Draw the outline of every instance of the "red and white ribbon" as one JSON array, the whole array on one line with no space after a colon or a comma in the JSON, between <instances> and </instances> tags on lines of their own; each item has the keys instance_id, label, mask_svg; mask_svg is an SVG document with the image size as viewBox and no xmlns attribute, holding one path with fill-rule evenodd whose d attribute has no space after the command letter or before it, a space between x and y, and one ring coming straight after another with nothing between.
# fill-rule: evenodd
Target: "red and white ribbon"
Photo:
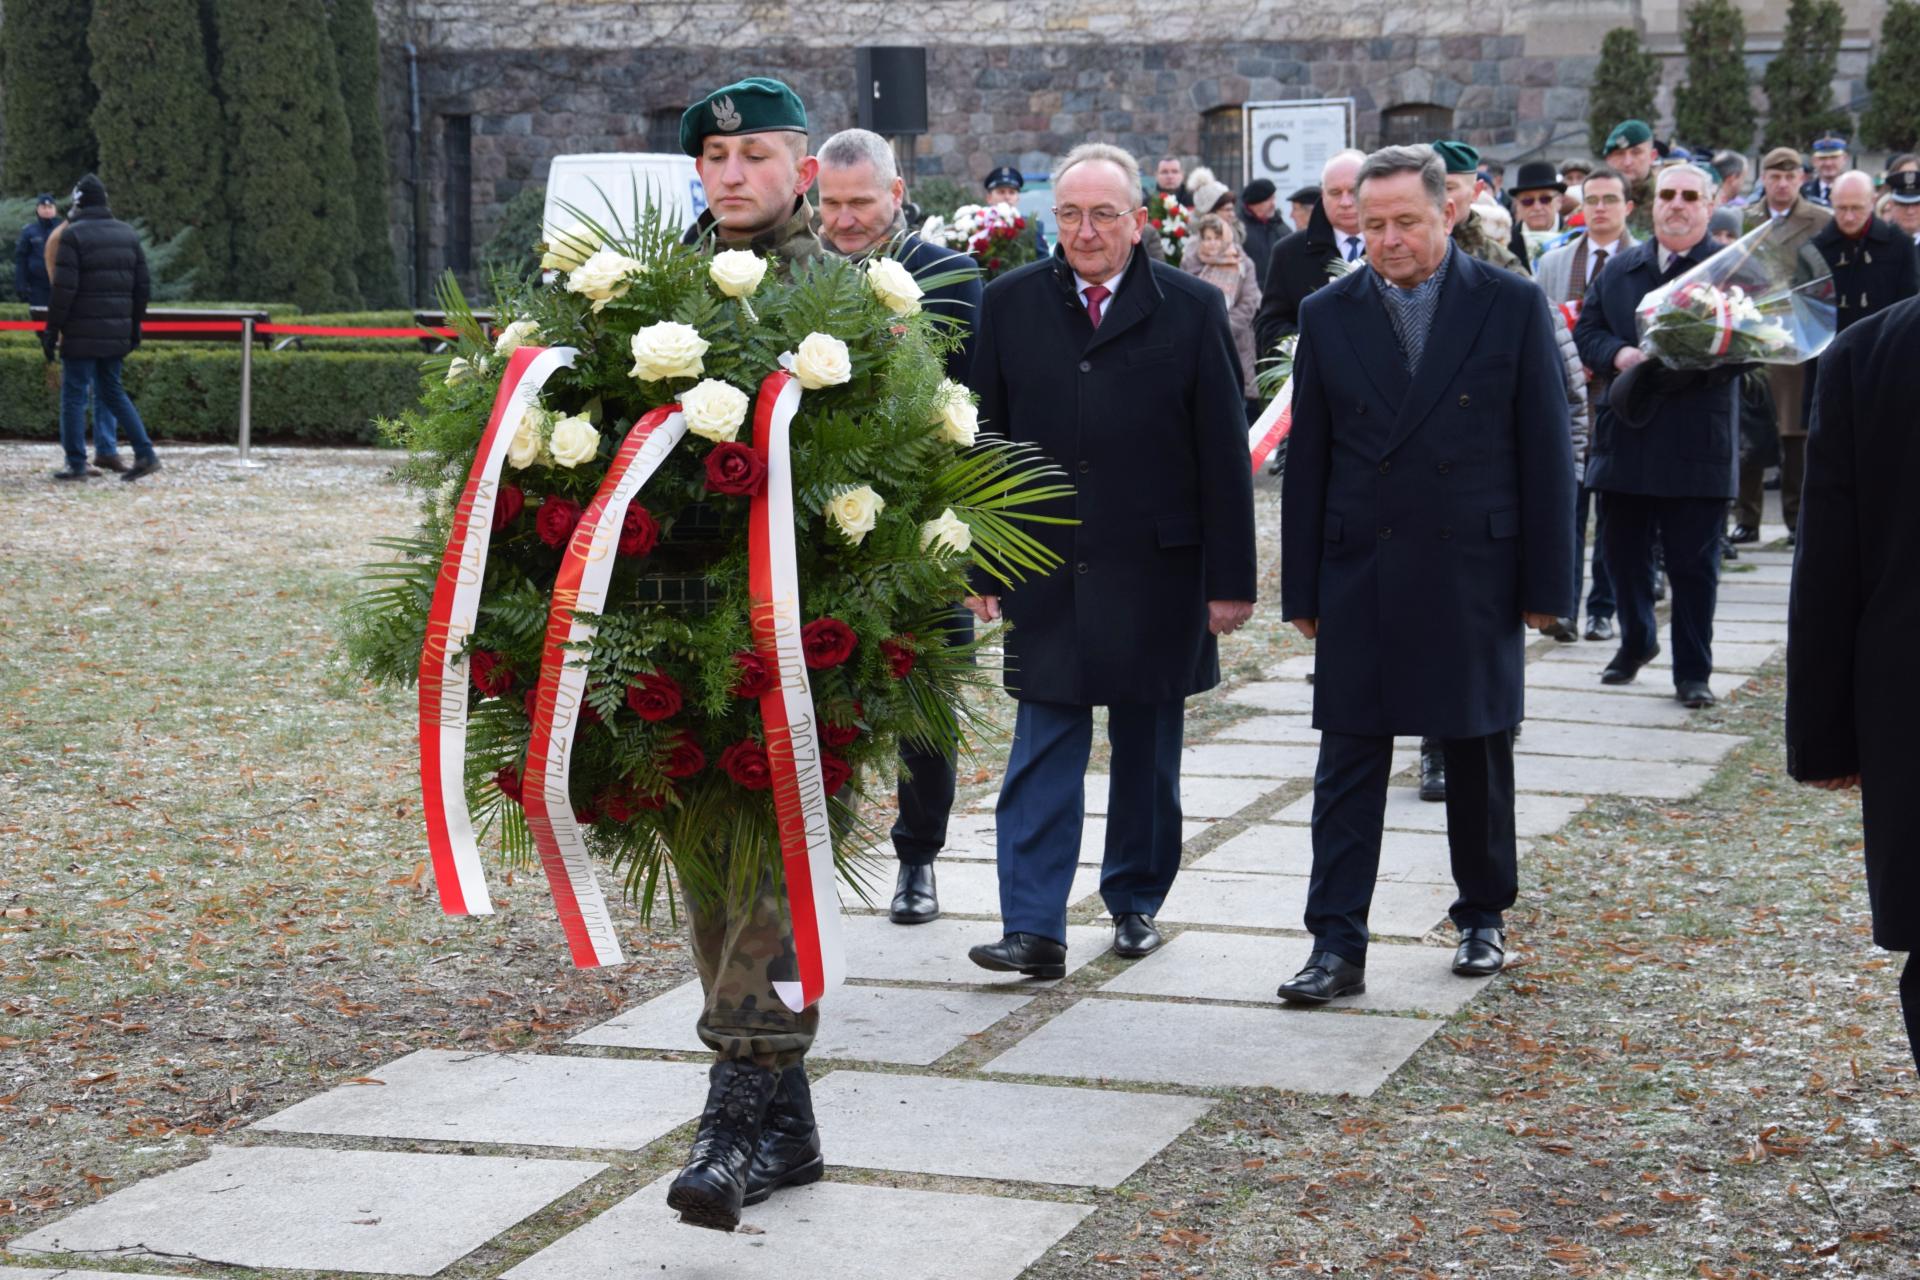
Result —
<instances>
[{"instance_id":1,"label":"red and white ribbon","mask_svg":"<svg viewBox=\"0 0 1920 1280\"><path fill-rule=\"evenodd\" d=\"M1278 393L1248 431L1248 443L1253 474L1258 475L1264 463L1291 430L1291 401L1293 390L1293 378L1289 376Z\"/></svg>"},{"instance_id":2,"label":"red and white ribbon","mask_svg":"<svg viewBox=\"0 0 1920 1280\"><path fill-rule=\"evenodd\" d=\"M436 585L418 675L418 716L422 790L431 859L442 907L448 915L490 914L492 909L464 791L468 701L468 659L459 654L475 629L502 464L527 412L536 406L541 387L556 370L573 365L575 349L522 346L511 355L463 492L454 510L451 531Z\"/></svg>"},{"instance_id":3,"label":"red and white ribbon","mask_svg":"<svg viewBox=\"0 0 1920 1280\"><path fill-rule=\"evenodd\" d=\"M1714 341L1710 354L1717 356L1724 355L1730 347L1733 330L1733 320L1729 311L1725 295L1721 290L1714 288L1711 292L1715 310L1715 323L1719 330L1718 334Z\"/></svg>"},{"instance_id":4,"label":"red and white ribbon","mask_svg":"<svg viewBox=\"0 0 1920 1280\"><path fill-rule=\"evenodd\" d=\"M530 743L523 773L523 802L527 823L544 868L573 961L581 969L620 963L622 954L607 906L592 870L591 858L569 797L571 751L585 698L587 673L584 658L567 650L591 641L596 629L590 619L603 612L627 507L687 432L678 404L651 411L635 423L624 438L599 489L572 534L553 588Z\"/></svg>"},{"instance_id":5,"label":"red and white ribbon","mask_svg":"<svg viewBox=\"0 0 1920 1280\"><path fill-rule=\"evenodd\" d=\"M1578 300L1568 300L1555 304L1570 331L1577 325L1582 306L1582 302Z\"/></svg>"},{"instance_id":6,"label":"red and white ribbon","mask_svg":"<svg viewBox=\"0 0 1920 1280\"><path fill-rule=\"evenodd\" d=\"M752 499L749 520L749 581L755 649L778 674L778 686L759 699L773 784L772 789L800 981L773 983L776 993L792 1012L803 1011L844 979L846 966L836 886L831 830L821 762L823 743L810 689L801 636L802 618L797 568L789 431L801 399L801 388L789 373L770 373L760 387L754 419L754 448L768 468L764 489Z\"/></svg>"}]
</instances>

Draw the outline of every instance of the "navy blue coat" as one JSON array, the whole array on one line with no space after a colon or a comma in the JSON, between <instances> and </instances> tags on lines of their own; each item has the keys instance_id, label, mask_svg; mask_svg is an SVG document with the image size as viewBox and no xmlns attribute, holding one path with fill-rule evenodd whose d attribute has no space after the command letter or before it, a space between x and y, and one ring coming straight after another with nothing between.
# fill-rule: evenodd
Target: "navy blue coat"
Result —
<instances>
[{"instance_id":1,"label":"navy blue coat","mask_svg":"<svg viewBox=\"0 0 1920 1280\"><path fill-rule=\"evenodd\" d=\"M1509 729L1523 718L1524 611L1565 617L1575 611L1574 486L1565 372L1543 293L1530 280L1453 251L1419 369L1411 379L1372 271L1356 271L1311 294L1301 305L1291 432L1282 503L1282 592L1284 616L1319 620L1313 722L1320 729L1352 734L1475 737Z\"/></svg>"},{"instance_id":2,"label":"navy blue coat","mask_svg":"<svg viewBox=\"0 0 1920 1280\"><path fill-rule=\"evenodd\" d=\"M1213 687L1220 680L1216 641L1208 629L1208 601L1256 599L1257 575L1251 477L1239 367L1220 289L1136 252L1096 331L1078 299L1070 267L1058 256L1014 270L986 286L973 373L985 430L1039 447L1067 473L1077 492L1047 513L1077 518L1079 524L1027 526L1065 561L1062 568L1007 589L976 574L977 590L999 595L1011 627L1006 644L1009 690L1020 699L1079 706L1174 701Z\"/></svg>"},{"instance_id":3,"label":"navy blue coat","mask_svg":"<svg viewBox=\"0 0 1920 1280\"><path fill-rule=\"evenodd\" d=\"M34 306L45 306L49 303L50 286L45 259L46 243L53 230L61 224L57 218L43 222L37 217L22 228L16 243L14 262L14 288L18 300Z\"/></svg>"},{"instance_id":4,"label":"navy blue coat","mask_svg":"<svg viewBox=\"0 0 1920 1280\"><path fill-rule=\"evenodd\" d=\"M971 274L965 279L927 290L922 299L923 309L932 314L953 319L963 339L962 346L948 354L946 362L948 378L963 384L970 384L975 332L979 319L983 288L977 264L969 257L923 240L916 234L908 234L898 256L903 266L919 280L963 270Z\"/></svg>"},{"instance_id":5,"label":"navy blue coat","mask_svg":"<svg viewBox=\"0 0 1920 1280\"><path fill-rule=\"evenodd\" d=\"M1597 394L1585 483L1594 490L1654 497L1734 498L1737 492L1736 469L1740 388L1734 379L1666 397L1645 427L1630 427L1615 415L1604 391ZM1609 262L1590 285L1573 335L1583 362L1596 373L1613 371L1615 355L1624 347L1639 344L1634 311L1643 297L1662 283L1656 240L1649 239L1631 247ZM1709 258L1717 248L1709 238L1692 248L1667 279Z\"/></svg>"}]
</instances>

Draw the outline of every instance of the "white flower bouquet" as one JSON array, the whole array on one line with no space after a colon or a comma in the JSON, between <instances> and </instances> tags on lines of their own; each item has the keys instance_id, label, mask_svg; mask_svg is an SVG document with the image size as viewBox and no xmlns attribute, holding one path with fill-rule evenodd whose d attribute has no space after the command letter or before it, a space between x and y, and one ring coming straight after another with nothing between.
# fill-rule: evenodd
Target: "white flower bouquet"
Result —
<instances>
[{"instance_id":1,"label":"white flower bouquet","mask_svg":"<svg viewBox=\"0 0 1920 1280\"><path fill-rule=\"evenodd\" d=\"M1694 268L1647 294L1635 310L1639 344L1648 357L1676 370L1705 370L1733 364L1798 364L1820 355L1836 332L1834 284L1826 264L1810 246L1798 252L1786 248L1775 236L1776 224L1771 220Z\"/></svg>"}]
</instances>

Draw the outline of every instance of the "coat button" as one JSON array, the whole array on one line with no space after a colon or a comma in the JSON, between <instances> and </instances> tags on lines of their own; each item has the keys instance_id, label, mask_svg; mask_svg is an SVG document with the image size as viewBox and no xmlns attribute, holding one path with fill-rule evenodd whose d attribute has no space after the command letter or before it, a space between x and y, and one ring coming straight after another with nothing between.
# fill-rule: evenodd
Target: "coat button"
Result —
<instances>
[{"instance_id":1,"label":"coat button","mask_svg":"<svg viewBox=\"0 0 1920 1280\"><path fill-rule=\"evenodd\" d=\"M1078 472L1084 474L1090 470L1090 463L1083 459L1078 462L1077 467Z\"/></svg>"},{"instance_id":2,"label":"coat button","mask_svg":"<svg viewBox=\"0 0 1920 1280\"><path fill-rule=\"evenodd\" d=\"M1083 360L1079 364L1079 371L1083 373L1091 372L1092 367L1090 361Z\"/></svg>"},{"instance_id":3,"label":"coat button","mask_svg":"<svg viewBox=\"0 0 1920 1280\"><path fill-rule=\"evenodd\" d=\"M1364 416L1367 412L1367 407L1365 403L1362 403L1357 406L1355 411L1357 415Z\"/></svg>"},{"instance_id":4,"label":"coat button","mask_svg":"<svg viewBox=\"0 0 1920 1280\"><path fill-rule=\"evenodd\" d=\"M1084 574L1088 572L1089 568L1087 562L1079 562L1076 567L1078 573Z\"/></svg>"},{"instance_id":5,"label":"coat button","mask_svg":"<svg viewBox=\"0 0 1920 1280\"><path fill-rule=\"evenodd\" d=\"M1436 469L1439 475L1446 475L1450 474L1451 468L1451 463L1447 461L1443 461L1437 465Z\"/></svg>"},{"instance_id":6,"label":"coat button","mask_svg":"<svg viewBox=\"0 0 1920 1280\"><path fill-rule=\"evenodd\" d=\"M1462 394L1459 398L1458 405L1463 408L1469 407L1470 403L1470 395Z\"/></svg>"},{"instance_id":7,"label":"coat button","mask_svg":"<svg viewBox=\"0 0 1920 1280\"><path fill-rule=\"evenodd\" d=\"M1390 460L1383 460L1380 465L1379 470L1382 475L1389 474L1391 470L1391 464Z\"/></svg>"},{"instance_id":8,"label":"coat button","mask_svg":"<svg viewBox=\"0 0 1920 1280\"><path fill-rule=\"evenodd\" d=\"M1387 526L1382 526L1377 530L1378 538L1383 541L1391 539L1392 534L1392 528Z\"/></svg>"},{"instance_id":9,"label":"coat button","mask_svg":"<svg viewBox=\"0 0 1920 1280\"><path fill-rule=\"evenodd\" d=\"M1438 529L1438 537L1442 540L1448 540L1453 536L1453 532L1450 527L1443 526Z\"/></svg>"}]
</instances>

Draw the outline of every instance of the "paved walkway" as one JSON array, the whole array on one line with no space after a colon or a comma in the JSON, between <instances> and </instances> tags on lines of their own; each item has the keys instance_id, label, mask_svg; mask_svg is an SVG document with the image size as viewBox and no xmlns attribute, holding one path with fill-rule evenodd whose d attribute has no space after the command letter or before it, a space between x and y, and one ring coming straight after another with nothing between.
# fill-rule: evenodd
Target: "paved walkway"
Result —
<instances>
[{"instance_id":1,"label":"paved walkway","mask_svg":"<svg viewBox=\"0 0 1920 1280\"><path fill-rule=\"evenodd\" d=\"M1451 889L1441 806L1421 804L1410 784L1390 793L1367 995L1312 1012L1279 1007L1272 988L1303 959L1310 780L1316 752L1304 658L1225 695L1248 715L1184 753L1187 864L1159 918L1171 940L1157 955L1127 966L1111 956L1096 891L1103 821L1089 818L1065 981L998 980L965 960L966 946L998 935L991 802L958 817L939 874L945 919L909 930L863 910L850 917L851 985L830 998L815 1051L815 1097L831 1166L827 1182L773 1197L731 1237L675 1224L663 1196L704 1095L705 1057L692 1033L698 984L682 986L584 1033L557 1054L412 1053L375 1073L380 1084L346 1084L256 1123L250 1144L216 1147L210 1159L130 1186L11 1245L74 1265L104 1257L428 1276L481 1249L481 1273L519 1280L586 1280L647 1275L754 1280L813 1276L1012 1280L1092 1213L1093 1190L1119 1185L1208 1111L1220 1091L1255 1087L1329 1094L1373 1092L1485 985L1449 974ZM1635 685L1609 690L1596 677L1614 645L1536 642L1527 672L1529 721L1516 751L1520 839L1553 834L1599 795L1677 801L1695 793L1743 738L1695 730L1660 661ZM1715 690L1724 694L1769 661L1784 643L1789 556L1749 550L1720 593ZM92 1280L96 1272L0 1269L0 1280Z\"/></svg>"}]
</instances>

